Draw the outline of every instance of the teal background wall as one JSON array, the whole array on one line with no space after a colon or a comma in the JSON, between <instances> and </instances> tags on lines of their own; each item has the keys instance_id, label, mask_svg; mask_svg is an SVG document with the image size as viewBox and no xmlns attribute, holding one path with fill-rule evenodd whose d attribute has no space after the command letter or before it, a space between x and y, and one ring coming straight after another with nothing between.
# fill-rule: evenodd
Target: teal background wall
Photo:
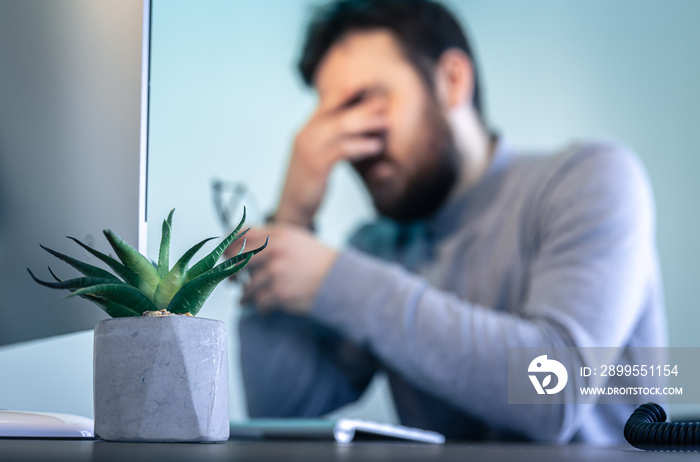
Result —
<instances>
[{"instance_id":1,"label":"teal background wall","mask_svg":"<svg viewBox=\"0 0 700 462\"><path fill-rule=\"evenodd\" d=\"M624 140L636 150L646 166L657 197L658 241L666 292L670 338L673 346L700 346L696 332L700 317L697 299L700 213L695 199L700 198L699 168L700 120L700 2L692 0L605 0L580 1L536 0L456 1L448 2L468 26L476 46L484 84L488 120L517 147L554 149L576 139L604 136ZM259 215L275 206L293 137L315 105L315 94L302 86L294 67L311 2L296 0L271 0L254 2L155 0L153 11L153 43L149 185L149 252L156 254L160 221L176 206L173 253L179 253L204 237L222 234L211 204L211 179L245 180L259 203ZM78 334L0 349L0 407L60 411L92 415L91 360L91 332ZM356 224L372 215L367 198L348 169L342 166L335 170L319 221L321 238L339 247ZM238 369L236 328L238 287L227 283L215 291L201 315L227 321L231 344L231 418L244 418L245 408ZM394 418L390 400L380 378L360 406L344 411L352 414L390 420ZM23 371L8 377L6 371Z\"/></svg>"}]
</instances>

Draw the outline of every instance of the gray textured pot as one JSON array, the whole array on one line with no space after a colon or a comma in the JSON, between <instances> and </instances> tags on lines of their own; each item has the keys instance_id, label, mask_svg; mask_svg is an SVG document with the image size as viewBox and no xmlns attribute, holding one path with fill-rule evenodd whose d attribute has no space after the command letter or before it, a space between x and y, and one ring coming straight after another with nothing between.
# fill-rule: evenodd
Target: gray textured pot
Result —
<instances>
[{"instance_id":1,"label":"gray textured pot","mask_svg":"<svg viewBox=\"0 0 700 462\"><path fill-rule=\"evenodd\" d=\"M108 319L100 322L95 328L94 345L94 398L95 432L101 438L113 441L158 441L203 442L226 441L229 435L229 403L227 343L224 322L209 319L181 316Z\"/></svg>"}]
</instances>

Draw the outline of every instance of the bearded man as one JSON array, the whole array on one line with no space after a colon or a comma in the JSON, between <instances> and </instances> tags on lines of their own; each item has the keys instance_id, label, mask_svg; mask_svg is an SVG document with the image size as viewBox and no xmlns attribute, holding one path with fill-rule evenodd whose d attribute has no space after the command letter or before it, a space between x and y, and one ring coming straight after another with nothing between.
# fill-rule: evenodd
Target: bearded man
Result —
<instances>
[{"instance_id":1,"label":"bearded man","mask_svg":"<svg viewBox=\"0 0 700 462\"><path fill-rule=\"evenodd\" d=\"M604 141L575 144L550 155L522 155L486 126L474 54L458 22L444 6L429 0L343 0L320 8L309 26L299 67L304 80L318 92L319 105L295 139L282 195L268 226L250 231L249 238L257 243L270 235L270 246L250 262L251 278L242 298L248 308L240 323L241 358L249 413L255 417L317 417L358 399L377 370L386 372L401 423L441 432L449 438L480 440L524 440L558 442L618 443L633 405L588 404L508 405L508 350L519 347L616 347L622 351L615 364L632 364L631 346L665 346L665 320L655 245L653 200L646 174L633 153L623 145ZM350 162L370 193L378 219L360 228L344 251L330 248L315 237L313 223L333 167L340 162Z\"/></svg>"}]
</instances>

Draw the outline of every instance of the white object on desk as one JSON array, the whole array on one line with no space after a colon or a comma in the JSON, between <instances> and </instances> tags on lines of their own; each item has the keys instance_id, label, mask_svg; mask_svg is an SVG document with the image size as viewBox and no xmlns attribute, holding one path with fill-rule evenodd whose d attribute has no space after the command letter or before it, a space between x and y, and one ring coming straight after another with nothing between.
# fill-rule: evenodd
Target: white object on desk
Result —
<instances>
[{"instance_id":1,"label":"white object on desk","mask_svg":"<svg viewBox=\"0 0 700 462\"><path fill-rule=\"evenodd\" d=\"M76 415L57 413L46 413L0 410L0 437L56 438L94 438L94 420Z\"/></svg>"},{"instance_id":2,"label":"white object on desk","mask_svg":"<svg viewBox=\"0 0 700 462\"><path fill-rule=\"evenodd\" d=\"M356 419L308 419L283 418L279 419L252 419L244 422L232 424L230 434L231 438L282 439L321 439L334 440L339 443L348 443L354 440L356 436L369 436L375 438L399 439L426 443L441 444L445 443L445 437L439 433L415 428Z\"/></svg>"}]
</instances>

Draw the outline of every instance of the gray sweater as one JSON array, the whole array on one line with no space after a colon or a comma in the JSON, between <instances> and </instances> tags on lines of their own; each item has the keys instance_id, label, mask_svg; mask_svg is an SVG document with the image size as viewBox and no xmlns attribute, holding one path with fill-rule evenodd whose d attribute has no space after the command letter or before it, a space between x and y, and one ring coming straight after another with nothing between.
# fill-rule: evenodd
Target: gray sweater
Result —
<instances>
[{"instance_id":1,"label":"gray sweater","mask_svg":"<svg viewBox=\"0 0 700 462\"><path fill-rule=\"evenodd\" d=\"M653 200L647 178L637 158L625 146L601 142L578 145L551 156L516 155L501 141L486 176L475 187L451 201L426 222L402 225L381 219L358 230L349 249L342 252L323 283L308 319L278 313L264 317L249 309L240 322L241 358L250 416L319 416L359 398L377 369L387 372L399 418L403 424L442 432L449 438L484 440L580 441L599 444L623 442L622 429L634 406L618 404L509 405L507 377L508 347L579 346L624 347L616 365L634 362L627 346L666 346L666 325L655 245Z\"/></svg>"}]
</instances>

